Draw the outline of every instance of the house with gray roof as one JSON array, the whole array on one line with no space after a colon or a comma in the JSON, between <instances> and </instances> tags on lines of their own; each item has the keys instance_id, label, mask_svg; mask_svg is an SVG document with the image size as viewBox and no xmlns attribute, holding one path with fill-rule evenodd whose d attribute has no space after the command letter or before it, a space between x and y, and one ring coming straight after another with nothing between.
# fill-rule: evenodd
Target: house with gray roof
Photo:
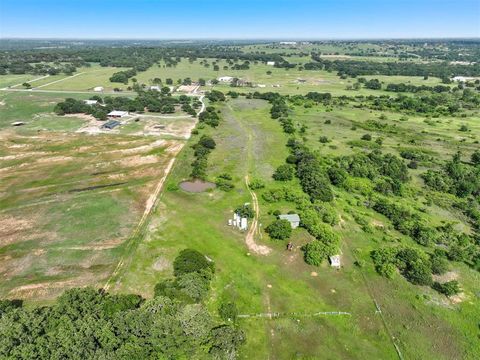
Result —
<instances>
[{"instance_id":1,"label":"house with gray roof","mask_svg":"<svg viewBox=\"0 0 480 360\"><path fill-rule=\"evenodd\" d=\"M297 228L300 224L300 218L298 214L281 214L283 215L279 215L279 219L281 219L289 221L292 228L293 229Z\"/></svg>"}]
</instances>

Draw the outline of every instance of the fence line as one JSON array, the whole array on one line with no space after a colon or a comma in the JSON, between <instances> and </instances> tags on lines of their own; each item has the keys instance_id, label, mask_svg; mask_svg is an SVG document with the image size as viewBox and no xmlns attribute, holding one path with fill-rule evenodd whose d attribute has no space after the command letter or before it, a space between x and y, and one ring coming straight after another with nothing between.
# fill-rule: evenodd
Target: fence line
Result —
<instances>
[{"instance_id":1,"label":"fence line","mask_svg":"<svg viewBox=\"0 0 480 360\"><path fill-rule=\"evenodd\" d=\"M290 317L305 317L328 316L351 316L351 313L347 312L339 311L330 311L328 312L302 313L303 312L286 312L282 313L280 312L266 313L246 314L242 314L238 315L238 318L266 318L273 319L271 318Z\"/></svg>"}]
</instances>

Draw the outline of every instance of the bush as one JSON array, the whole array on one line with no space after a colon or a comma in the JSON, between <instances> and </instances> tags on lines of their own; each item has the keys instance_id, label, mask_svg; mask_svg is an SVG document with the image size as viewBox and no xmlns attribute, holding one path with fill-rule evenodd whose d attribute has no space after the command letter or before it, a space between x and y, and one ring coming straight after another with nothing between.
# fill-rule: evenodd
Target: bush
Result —
<instances>
[{"instance_id":1,"label":"bush","mask_svg":"<svg viewBox=\"0 0 480 360\"><path fill-rule=\"evenodd\" d=\"M192 249L183 249L180 253L175 259L173 263L174 273L175 276L180 276L184 274L195 272L200 272L201 270L208 269L213 273L214 271L214 264L206 259L204 255L197 251Z\"/></svg>"},{"instance_id":2,"label":"bush","mask_svg":"<svg viewBox=\"0 0 480 360\"><path fill-rule=\"evenodd\" d=\"M216 185L218 189L219 189L226 192L233 190L235 186L228 180L224 179L225 178L218 177L215 182Z\"/></svg>"},{"instance_id":3,"label":"bush","mask_svg":"<svg viewBox=\"0 0 480 360\"><path fill-rule=\"evenodd\" d=\"M432 288L448 297L458 294L460 291L460 289L458 281L454 280L451 281L443 283L435 282L433 283Z\"/></svg>"},{"instance_id":4,"label":"bush","mask_svg":"<svg viewBox=\"0 0 480 360\"><path fill-rule=\"evenodd\" d=\"M291 226L289 221L282 219L278 219L266 227L265 231L269 234L270 237L274 239L283 240L287 239L291 236L292 230Z\"/></svg>"},{"instance_id":5,"label":"bush","mask_svg":"<svg viewBox=\"0 0 480 360\"><path fill-rule=\"evenodd\" d=\"M276 180L279 181L288 181L293 179L294 174L295 170L293 165L289 164L286 164L279 166L274 173L272 177Z\"/></svg>"},{"instance_id":6,"label":"bush","mask_svg":"<svg viewBox=\"0 0 480 360\"><path fill-rule=\"evenodd\" d=\"M319 266L329 255L334 255L335 251L327 244L325 244L317 240L315 240L309 243L308 243L301 248L304 252L304 259L306 263L310 265Z\"/></svg>"},{"instance_id":7,"label":"bush","mask_svg":"<svg viewBox=\"0 0 480 360\"><path fill-rule=\"evenodd\" d=\"M328 143L329 141L328 137L324 136L321 136L319 139L320 143Z\"/></svg>"},{"instance_id":8,"label":"bush","mask_svg":"<svg viewBox=\"0 0 480 360\"><path fill-rule=\"evenodd\" d=\"M236 322L238 314L238 310L235 303L233 302L225 302L225 301L221 303L219 307L218 312L221 318L225 321L231 321Z\"/></svg>"},{"instance_id":9,"label":"bush","mask_svg":"<svg viewBox=\"0 0 480 360\"><path fill-rule=\"evenodd\" d=\"M263 180L258 178L254 178L250 181L249 185L250 189L254 190L261 189L265 187L265 184Z\"/></svg>"},{"instance_id":10,"label":"bush","mask_svg":"<svg viewBox=\"0 0 480 360\"><path fill-rule=\"evenodd\" d=\"M370 134L364 134L361 138L361 140L370 141L371 141L372 138Z\"/></svg>"},{"instance_id":11,"label":"bush","mask_svg":"<svg viewBox=\"0 0 480 360\"><path fill-rule=\"evenodd\" d=\"M239 216L243 218L244 217L251 219L254 217L255 213L251 205L243 205L236 208L235 211Z\"/></svg>"}]
</instances>

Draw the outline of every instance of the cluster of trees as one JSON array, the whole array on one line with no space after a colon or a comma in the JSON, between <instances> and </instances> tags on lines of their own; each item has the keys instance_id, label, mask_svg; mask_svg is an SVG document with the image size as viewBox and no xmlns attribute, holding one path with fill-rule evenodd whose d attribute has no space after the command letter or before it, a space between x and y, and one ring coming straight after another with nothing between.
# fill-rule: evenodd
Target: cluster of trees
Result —
<instances>
[{"instance_id":1,"label":"cluster of trees","mask_svg":"<svg viewBox=\"0 0 480 360\"><path fill-rule=\"evenodd\" d=\"M423 93L418 96L399 95L395 97L385 96L374 97L372 96L362 99L357 96L356 101L360 102L364 105L376 110L382 111L387 110L392 110L398 112L428 114L435 116L439 115L450 116L462 111L477 108L480 104L480 95L470 89L464 89L464 91L436 93Z\"/></svg>"},{"instance_id":2,"label":"cluster of trees","mask_svg":"<svg viewBox=\"0 0 480 360\"><path fill-rule=\"evenodd\" d=\"M382 197L379 197L374 200L373 209L389 218L395 228L402 233L409 236L419 244L426 247L430 247L434 245L439 245L445 248L445 257L452 261L460 261L476 268L480 268L480 248L474 237L455 230L452 224L446 224L435 228L426 224L418 214L409 207L387 199Z\"/></svg>"},{"instance_id":3,"label":"cluster of trees","mask_svg":"<svg viewBox=\"0 0 480 360\"><path fill-rule=\"evenodd\" d=\"M415 93L423 91L426 91L438 93L447 92L451 91L450 87L445 85L427 86L425 85L417 86L410 84L399 83L397 84L389 83L384 90L394 92L406 92Z\"/></svg>"},{"instance_id":4,"label":"cluster of trees","mask_svg":"<svg viewBox=\"0 0 480 360\"><path fill-rule=\"evenodd\" d=\"M187 250L181 252L174 262L175 279L163 281L155 287L155 298L148 300L133 294L114 295L88 288L67 290L52 306L36 307L24 307L20 301L0 300L0 358L7 359L151 359L155 358L170 359L204 358L229 359L235 358L240 345L245 342L245 333L230 321L218 322L202 302L207 299L209 284L214 275L214 265L196 250ZM235 314L235 307L231 305L222 307L221 316Z\"/></svg>"},{"instance_id":5,"label":"cluster of trees","mask_svg":"<svg viewBox=\"0 0 480 360\"><path fill-rule=\"evenodd\" d=\"M109 106L105 106L100 97L100 102L94 105L87 105L84 101L71 98L68 98L64 101L56 104L54 108L54 112L58 115L82 113L93 115L96 119L101 120L106 120L108 112L111 111Z\"/></svg>"},{"instance_id":6,"label":"cluster of trees","mask_svg":"<svg viewBox=\"0 0 480 360\"><path fill-rule=\"evenodd\" d=\"M393 278L398 270L410 283L417 285L432 286L432 288L447 296L451 296L460 293L460 288L458 282L454 280L445 283L433 282L432 278L432 274L439 275L444 274L448 269L448 265L443 251L438 249L430 254L426 253L422 250L410 247L384 247L372 251L371 254L376 270L379 274L388 278Z\"/></svg>"},{"instance_id":7,"label":"cluster of trees","mask_svg":"<svg viewBox=\"0 0 480 360\"><path fill-rule=\"evenodd\" d=\"M290 238L292 231L292 229L289 221L284 219L276 219L275 221L268 225L265 229L265 230L269 235L271 238L279 240L284 240Z\"/></svg>"},{"instance_id":8,"label":"cluster of trees","mask_svg":"<svg viewBox=\"0 0 480 360\"><path fill-rule=\"evenodd\" d=\"M199 121L200 123L204 123L214 128L218 126L220 122L220 118L216 109L212 106L207 106L203 112L199 114Z\"/></svg>"},{"instance_id":9,"label":"cluster of trees","mask_svg":"<svg viewBox=\"0 0 480 360\"><path fill-rule=\"evenodd\" d=\"M22 61L12 63L9 62L5 63L0 63L0 75L13 74L27 74L25 73L40 75L55 75L60 74L71 75L76 72L78 66L89 66L89 64L77 63L78 64L68 63L61 63L57 62L53 64L47 63L38 63L32 64Z\"/></svg>"},{"instance_id":10,"label":"cluster of trees","mask_svg":"<svg viewBox=\"0 0 480 360\"><path fill-rule=\"evenodd\" d=\"M436 191L451 193L462 198L467 197L471 195L476 196L480 196L480 168L477 157L480 156L478 151L472 154L471 160L472 164L463 163L461 160L461 155L459 152L439 170L428 170L421 176L428 187Z\"/></svg>"},{"instance_id":11,"label":"cluster of trees","mask_svg":"<svg viewBox=\"0 0 480 360\"><path fill-rule=\"evenodd\" d=\"M274 180L284 181L291 180L295 174L300 182L303 192L286 187L268 190L262 193L263 199L269 202L288 201L295 203L300 214L301 225L316 239L302 247L305 261L309 264L318 266L329 256L338 253L339 237L334 232L331 226L337 222L337 216L333 208L326 204L334 199L326 167L322 163L317 155L310 151L301 141L291 138L287 144L291 153L286 160L286 164L279 166L273 174ZM279 119L286 133L291 133L286 128L284 119L288 119L288 106L286 102L287 98L276 93L254 93L253 97L267 100L272 104L271 113L272 119ZM283 239L290 237L291 227L288 221L277 219L265 229L272 238ZM330 94L311 92L301 99L297 96L294 101L304 100L316 102L328 103L331 99Z\"/></svg>"},{"instance_id":12,"label":"cluster of trees","mask_svg":"<svg viewBox=\"0 0 480 360\"><path fill-rule=\"evenodd\" d=\"M416 63L412 62L379 62L355 60L329 60L321 57L314 53L312 57L313 62L304 64L304 70L318 70L335 71L340 75L347 75L353 77L368 75L386 75L391 76L395 75L410 76L433 76L448 79L454 76L465 76L474 77L480 75L480 64L465 65L455 64L451 64L447 62Z\"/></svg>"},{"instance_id":13,"label":"cluster of trees","mask_svg":"<svg viewBox=\"0 0 480 360\"><path fill-rule=\"evenodd\" d=\"M94 105L87 105L81 100L69 98L64 101L57 104L53 110L60 115L75 113L82 113L91 114L100 120L105 120L109 111L120 110L132 112L145 112L143 111L166 113L174 113L177 105L181 105L182 110L193 116L197 113L192 106L190 97L183 95L179 97L174 97L165 92L151 91L147 91L137 88L137 95L134 99L120 96L102 98L94 95L91 99L99 101ZM199 105L194 104L196 108Z\"/></svg>"},{"instance_id":14,"label":"cluster of trees","mask_svg":"<svg viewBox=\"0 0 480 360\"><path fill-rule=\"evenodd\" d=\"M407 167L401 159L391 154L387 154L383 155L379 150L375 150L367 154L365 153L358 153L350 156L346 156L336 159L336 164L328 169L328 174L331 182L338 186L343 185L348 175L355 177L367 178L376 182L375 190L386 195L394 194L400 196L402 189L402 184L409 180L408 171Z\"/></svg>"},{"instance_id":15,"label":"cluster of trees","mask_svg":"<svg viewBox=\"0 0 480 360\"><path fill-rule=\"evenodd\" d=\"M226 99L224 94L223 93L223 92L216 90L212 90L208 92L207 92L206 96L208 100L212 102L225 101Z\"/></svg>"},{"instance_id":16,"label":"cluster of trees","mask_svg":"<svg viewBox=\"0 0 480 360\"><path fill-rule=\"evenodd\" d=\"M208 165L208 157L210 153L216 146L214 139L207 135L203 135L196 144L193 145L195 159L193 163L191 164L192 168L191 177L194 179L199 179L204 180L208 177L206 173Z\"/></svg>"},{"instance_id":17,"label":"cluster of trees","mask_svg":"<svg viewBox=\"0 0 480 360\"><path fill-rule=\"evenodd\" d=\"M137 74L137 70L134 68L131 69L117 72L113 73L111 77L109 78L110 82L112 82L128 84L128 80L133 77Z\"/></svg>"}]
</instances>

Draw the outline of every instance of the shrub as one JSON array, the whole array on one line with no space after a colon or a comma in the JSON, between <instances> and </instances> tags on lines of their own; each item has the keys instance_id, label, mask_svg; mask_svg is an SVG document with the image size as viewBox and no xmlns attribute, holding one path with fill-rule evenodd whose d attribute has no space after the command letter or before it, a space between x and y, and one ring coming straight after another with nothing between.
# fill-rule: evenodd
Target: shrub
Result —
<instances>
[{"instance_id":1,"label":"shrub","mask_svg":"<svg viewBox=\"0 0 480 360\"><path fill-rule=\"evenodd\" d=\"M266 227L265 231L269 234L270 237L274 239L283 240L287 239L291 236L292 230L291 226L289 221L282 219L278 219Z\"/></svg>"},{"instance_id":2,"label":"shrub","mask_svg":"<svg viewBox=\"0 0 480 360\"><path fill-rule=\"evenodd\" d=\"M361 140L370 141L371 141L372 138L370 134L364 134L361 138Z\"/></svg>"},{"instance_id":3,"label":"shrub","mask_svg":"<svg viewBox=\"0 0 480 360\"><path fill-rule=\"evenodd\" d=\"M293 179L294 174L295 170L293 165L289 164L286 164L279 166L274 173L272 177L276 180L279 181L288 181Z\"/></svg>"},{"instance_id":4,"label":"shrub","mask_svg":"<svg viewBox=\"0 0 480 360\"><path fill-rule=\"evenodd\" d=\"M180 253L175 259L173 263L174 273L175 276L181 276L181 275L193 272L199 272L204 269L209 269L213 274L214 270L214 264L206 259L204 255L197 251L192 249L183 249Z\"/></svg>"},{"instance_id":5,"label":"shrub","mask_svg":"<svg viewBox=\"0 0 480 360\"><path fill-rule=\"evenodd\" d=\"M245 217L251 219L254 217L255 213L251 205L243 205L241 206L240 206L235 209L235 213L236 213L241 217Z\"/></svg>"},{"instance_id":6,"label":"shrub","mask_svg":"<svg viewBox=\"0 0 480 360\"><path fill-rule=\"evenodd\" d=\"M458 281L454 280L451 281L443 283L435 282L433 283L432 288L448 297L458 294L460 291L460 289Z\"/></svg>"},{"instance_id":7,"label":"shrub","mask_svg":"<svg viewBox=\"0 0 480 360\"><path fill-rule=\"evenodd\" d=\"M309 243L308 243L301 248L304 252L304 259L307 264L312 265L319 266L329 255L334 255L335 251L330 245L322 243L321 241L315 240Z\"/></svg>"},{"instance_id":8,"label":"shrub","mask_svg":"<svg viewBox=\"0 0 480 360\"><path fill-rule=\"evenodd\" d=\"M329 141L328 137L324 136L321 136L319 139L320 143L328 143Z\"/></svg>"},{"instance_id":9,"label":"shrub","mask_svg":"<svg viewBox=\"0 0 480 360\"><path fill-rule=\"evenodd\" d=\"M250 189L254 190L261 189L265 187L265 184L263 180L258 178L253 178L249 184Z\"/></svg>"},{"instance_id":10,"label":"shrub","mask_svg":"<svg viewBox=\"0 0 480 360\"><path fill-rule=\"evenodd\" d=\"M236 322L236 321L238 314L238 310L235 303L230 301L231 302L225 302L225 301L220 304L218 311L221 318L225 321L231 321Z\"/></svg>"}]
</instances>

